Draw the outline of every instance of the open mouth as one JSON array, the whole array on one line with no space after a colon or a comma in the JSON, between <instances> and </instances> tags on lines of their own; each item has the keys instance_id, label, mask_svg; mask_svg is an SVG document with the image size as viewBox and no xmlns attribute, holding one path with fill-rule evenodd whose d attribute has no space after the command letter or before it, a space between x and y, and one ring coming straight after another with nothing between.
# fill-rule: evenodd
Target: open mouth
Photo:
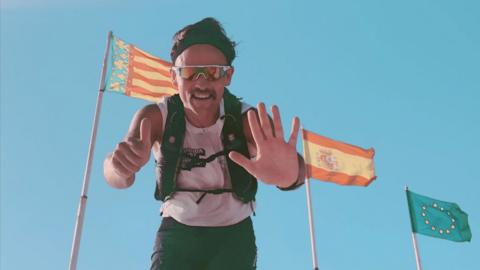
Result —
<instances>
[{"instance_id":1,"label":"open mouth","mask_svg":"<svg viewBox=\"0 0 480 270\"><path fill-rule=\"evenodd\" d=\"M192 94L192 98L200 100L203 100L214 99L214 95L212 93L208 92L201 92L197 91Z\"/></svg>"}]
</instances>

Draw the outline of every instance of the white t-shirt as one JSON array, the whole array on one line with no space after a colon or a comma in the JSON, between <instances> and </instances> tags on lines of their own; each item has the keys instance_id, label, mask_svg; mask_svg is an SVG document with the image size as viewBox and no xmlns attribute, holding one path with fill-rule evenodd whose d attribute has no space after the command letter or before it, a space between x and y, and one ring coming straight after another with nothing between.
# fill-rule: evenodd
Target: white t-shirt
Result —
<instances>
[{"instance_id":1,"label":"white t-shirt","mask_svg":"<svg viewBox=\"0 0 480 270\"><path fill-rule=\"evenodd\" d=\"M245 203L235 198L233 194L229 192L218 194L206 194L201 201L197 205L197 201L205 192L176 192L166 201L162 205L160 210L163 217L172 217L176 220L184 224L192 226L206 226L211 227L232 225L241 221L252 214L255 206L253 201L249 203ZM194 166L190 170L186 169L182 169L177 176L177 188L208 190L217 189L231 188L231 182L229 178L228 169L226 161L226 157L222 155L209 162L203 167ZM206 158L223 150L221 139L221 133L223 126L224 104L222 99L220 106L220 117L213 125L205 128L198 128L194 126L186 119L186 129L183 147L184 151L191 155ZM168 113L166 99L164 98L158 104L163 117L163 127L165 127L166 118ZM242 113L251 107L247 103L242 103Z\"/></svg>"}]
</instances>

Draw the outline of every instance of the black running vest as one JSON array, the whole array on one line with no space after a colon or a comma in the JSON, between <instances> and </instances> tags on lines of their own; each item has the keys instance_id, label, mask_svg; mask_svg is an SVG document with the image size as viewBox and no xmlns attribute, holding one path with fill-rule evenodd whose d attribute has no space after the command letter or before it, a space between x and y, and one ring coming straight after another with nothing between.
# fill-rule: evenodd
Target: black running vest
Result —
<instances>
[{"instance_id":1,"label":"black running vest","mask_svg":"<svg viewBox=\"0 0 480 270\"><path fill-rule=\"evenodd\" d=\"M218 194L225 192L232 192L236 198L245 203L255 200L255 196L257 189L257 179L228 157L228 153L233 150L238 152L247 157L250 157L245 136L243 132L243 122L241 109L242 104L238 98L225 89L223 97L224 101L224 123L221 135L222 144L224 149L223 153L227 162L228 172L230 176L232 188L228 189L203 190L187 189L181 189L177 187L176 180L180 167L186 126L184 109L183 104L178 94L172 96L167 99L167 106L168 112L165 124L161 148L162 159L156 162L156 170L157 180L155 192L155 199L163 201L168 200L170 196L177 192L204 192L197 204L207 193Z\"/></svg>"}]
</instances>

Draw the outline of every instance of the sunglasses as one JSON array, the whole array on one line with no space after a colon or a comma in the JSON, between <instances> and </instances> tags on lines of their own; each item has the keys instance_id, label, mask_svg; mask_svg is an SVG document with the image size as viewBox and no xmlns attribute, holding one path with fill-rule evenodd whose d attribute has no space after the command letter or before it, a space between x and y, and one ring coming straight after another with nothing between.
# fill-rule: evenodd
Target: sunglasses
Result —
<instances>
[{"instance_id":1,"label":"sunglasses","mask_svg":"<svg viewBox=\"0 0 480 270\"><path fill-rule=\"evenodd\" d=\"M207 65L205 66L189 66L177 67L175 66L171 68L176 72L176 74L182 78L188 80L197 80L200 76L201 73L207 81L213 81L217 80L226 76L228 70L232 69L232 66L212 65Z\"/></svg>"}]
</instances>

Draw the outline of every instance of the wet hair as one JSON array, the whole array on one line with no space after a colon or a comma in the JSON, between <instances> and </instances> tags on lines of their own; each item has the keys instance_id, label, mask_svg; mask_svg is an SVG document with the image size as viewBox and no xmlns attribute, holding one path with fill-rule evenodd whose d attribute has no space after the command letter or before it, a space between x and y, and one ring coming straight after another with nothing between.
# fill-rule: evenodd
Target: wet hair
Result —
<instances>
[{"instance_id":1,"label":"wet hair","mask_svg":"<svg viewBox=\"0 0 480 270\"><path fill-rule=\"evenodd\" d=\"M223 53L229 65L231 65L236 55L235 49L236 43L228 38L221 24L215 18L208 17L198 22L186 26L175 34L173 38L173 45L171 54L172 63L174 63L177 58L184 50L193 45L200 44L208 44L215 47Z\"/></svg>"}]
</instances>

